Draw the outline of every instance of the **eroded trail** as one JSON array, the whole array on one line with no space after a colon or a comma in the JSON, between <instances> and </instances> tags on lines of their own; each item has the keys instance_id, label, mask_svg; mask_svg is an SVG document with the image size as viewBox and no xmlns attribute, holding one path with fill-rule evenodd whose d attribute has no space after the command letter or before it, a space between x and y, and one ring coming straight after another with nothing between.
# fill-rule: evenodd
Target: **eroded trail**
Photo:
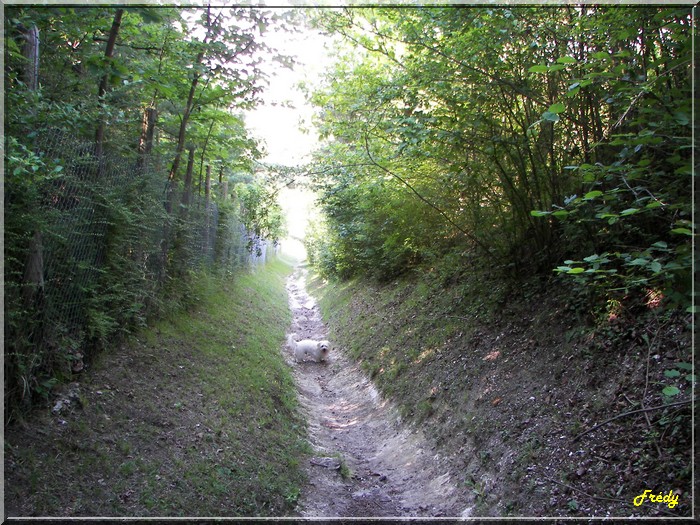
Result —
<instances>
[{"instance_id":1,"label":"eroded trail","mask_svg":"<svg viewBox=\"0 0 700 525\"><path fill-rule=\"evenodd\" d=\"M295 363L289 351L285 351L285 357L293 368L301 402L309 423L309 436L316 454L307 467L310 483L300 498L300 511L304 517L417 516L468 516L468 496L463 489L457 491L456 482L447 470L447 462L432 449L420 431L402 426L394 408L380 396L372 384L338 346L334 345L327 363ZM294 317L291 329L300 338L324 339L328 336L315 300L307 294L305 286L307 270L299 266L286 284ZM341 476L341 462L350 469L350 476Z\"/></svg>"}]
</instances>

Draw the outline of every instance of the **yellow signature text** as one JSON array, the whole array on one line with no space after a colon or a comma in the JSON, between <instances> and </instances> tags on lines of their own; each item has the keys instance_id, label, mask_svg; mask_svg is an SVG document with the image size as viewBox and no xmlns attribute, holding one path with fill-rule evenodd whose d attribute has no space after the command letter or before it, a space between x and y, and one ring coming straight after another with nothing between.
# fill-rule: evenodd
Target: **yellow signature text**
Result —
<instances>
[{"instance_id":1,"label":"yellow signature text","mask_svg":"<svg viewBox=\"0 0 700 525\"><path fill-rule=\"evenodd\" d=\"M666 494L662 493L654 494L652 490L646 489L643 493L633 499L634 506L641 506L647 498L653 503L666 503L669 509L673 509L678 504L679 496L678 494L674 495L672 489Z\"/></svg>"}]
</instances>

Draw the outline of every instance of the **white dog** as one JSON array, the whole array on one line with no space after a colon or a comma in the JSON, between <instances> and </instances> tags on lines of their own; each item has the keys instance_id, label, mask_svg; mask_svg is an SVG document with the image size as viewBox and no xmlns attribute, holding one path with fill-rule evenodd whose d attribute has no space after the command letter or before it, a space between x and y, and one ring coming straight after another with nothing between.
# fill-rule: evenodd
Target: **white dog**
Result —
<instances>
[{"instance_id":1,"label":"white dog","mask_svg":"<svg viewBox=\"0 0 700 525\"><path fill-rule=\"evenodd\" d=\"M330 348L330 342L326 340L316 341L317 340L306 339L299 341L294 341L294 336L297 334L289 334L287 338L287 345L292 351L296 362L304 361L308 357L309 357L316 362L326 361L327 359Z\"/></svg>"}]
</instances>

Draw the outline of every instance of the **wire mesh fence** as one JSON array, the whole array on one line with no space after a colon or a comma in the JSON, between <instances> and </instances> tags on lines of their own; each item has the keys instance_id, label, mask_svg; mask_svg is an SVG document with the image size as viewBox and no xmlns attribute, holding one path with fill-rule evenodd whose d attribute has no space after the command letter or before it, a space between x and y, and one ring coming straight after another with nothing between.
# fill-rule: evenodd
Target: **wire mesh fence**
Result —
<instances>
[{"instance_id":1,"label":"wire mesh fence","mask_svg":"<svg viewBox=\"0 0 700 525\"><path fill-rule=\"evenodd\" d=\"M85 354L119 333L144 323L147 318L164 307L163 299L189 270L206 267L232 269L260 262L267 250L264 242L262 251L248 251L249 238L232 205L224 205L196 194L172 213L166 211L167 175L157 159L139 163L118 157L96 157L93 145L76 142L72 137L58 132L46 132L35 143L33 166L15 166L11 151L6 160L14 175L6 180L5 208L6 224L5 296L5 403L18 402L51 386L44 383L62 374L69 375L83 368Z\"/></svg>"}]
</instances>

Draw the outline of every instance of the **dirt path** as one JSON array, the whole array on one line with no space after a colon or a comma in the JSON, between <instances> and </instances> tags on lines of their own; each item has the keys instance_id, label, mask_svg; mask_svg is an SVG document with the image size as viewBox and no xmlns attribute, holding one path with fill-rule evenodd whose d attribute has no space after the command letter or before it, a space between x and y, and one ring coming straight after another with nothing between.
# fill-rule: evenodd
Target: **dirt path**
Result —
<instances>
[{"instance_id":1,"label":"dirt path","mask_svg":"<svg viewBox=\"0 0 700 525\"><path fill-rule=\"evenodd\" d=\"M457 488L457 481L448 471L448 461L431 448L421 432L407 428L400 423L396 410L380 396L372 384L352 361L336 346L332 350L327 364L308 362L295 364L288 349L284 357L293 368L301 402L309 423L309 436L316 454L307 467L310 483L300 497L300 512L306 517L469 516L467 487ZM293 316L291 331L297 334L297 338L321 339L328 336L314 299L307 294L305 287L307 269L298 266L286 285ZM341 462L350 469L350 476L341 476Z\"/></svg>"}]
</instances>

